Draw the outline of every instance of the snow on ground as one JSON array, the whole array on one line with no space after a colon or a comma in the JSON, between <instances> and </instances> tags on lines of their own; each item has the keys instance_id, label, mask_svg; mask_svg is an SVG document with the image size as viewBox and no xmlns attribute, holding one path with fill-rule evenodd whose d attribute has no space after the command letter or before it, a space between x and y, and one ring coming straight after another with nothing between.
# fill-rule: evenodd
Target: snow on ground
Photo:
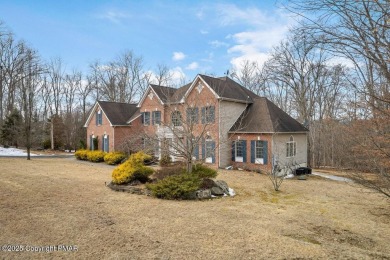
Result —
<instances>
[{"instance_id":1,"label":"snow on ground","mask_svg":"<svg viewBox=\"0 0 390 260\"><path fill-rule=\"evenodd\" d=\"M0 147L0 156L27 156L27 152L25 150L14 148L8 148ZM33 156L37 156L36 154L32 154L32 153L29 155Z\"/></svg>"}]
</instances>

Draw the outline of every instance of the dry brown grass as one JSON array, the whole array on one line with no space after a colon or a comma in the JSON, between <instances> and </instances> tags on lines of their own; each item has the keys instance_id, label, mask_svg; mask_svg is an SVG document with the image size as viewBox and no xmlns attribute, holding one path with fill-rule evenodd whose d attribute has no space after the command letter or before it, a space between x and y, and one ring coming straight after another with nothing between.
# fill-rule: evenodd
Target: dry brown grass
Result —
<instances>
[{"instance_id":1,"label":"dry brown grass","mask_svg":"<svg viewBox=\"0 0 390 260\"><path fill-rule=\"evenodd\" d=\"M247 172L221 171L218 178L225 180L237 193L236 197L202 201L168 201L113 191L104 186L104 182L109 182L113 167L67 159L33 159L29 162L23 158L0 158L0 244L45 246L52 245L78 245L78 252L30 253L0 252L0 258L25 258L130 259L328 259L390 259L390 216L389 201L378 195L348 184L310 176L307 181L286 180L277 194L266 176Z\"/></svg>"}]
</instances>

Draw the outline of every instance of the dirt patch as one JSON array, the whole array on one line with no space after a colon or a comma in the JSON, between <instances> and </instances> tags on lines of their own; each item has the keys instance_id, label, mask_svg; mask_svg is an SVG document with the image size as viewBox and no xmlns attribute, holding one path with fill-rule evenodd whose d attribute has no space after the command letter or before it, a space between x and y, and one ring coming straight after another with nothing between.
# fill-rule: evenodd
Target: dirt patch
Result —
<instances>
[{"instance_id":1,"label":"dirt patch","mask_svg":"<svg viewBox=\"0 0 390 260\"><path fill-rule=\"evenodd\" d=\"M77 245L78 251L32 252L0 252L0 258L21 258L136 259L323 259L361 259L390 258L390 250L388 246L390 213L389 202L379 195L349 184L309 176L305 182L293 179L284 181L280 192L274 192L267 176L249 172L220 170L218 178L226 181L236 192L237 196L203 201L166 201L145 196L113 191L105 186L111 181L112 168L102 164L85 163L68 158L41 158L28 161L24 158L0 158L0 245L25 245L41 247L53 245Z\"/></svg>"}]
</instances>

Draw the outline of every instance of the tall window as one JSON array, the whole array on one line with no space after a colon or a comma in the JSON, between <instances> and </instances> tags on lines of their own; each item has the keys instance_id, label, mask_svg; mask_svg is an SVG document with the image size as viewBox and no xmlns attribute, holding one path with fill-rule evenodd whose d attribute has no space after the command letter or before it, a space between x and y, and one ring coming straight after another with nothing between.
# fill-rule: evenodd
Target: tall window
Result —
<instances>
[{"instance_id":1,"label":"tall window","mask_svg":"<svg viewBox=\"0 0 390 260\"><path fill-rule=\"evenodd\" d=\"M196 107L194 108L187 108L187 112L186 110L187 116L186 114L187 118L187 123L190 124L194 124L198 123L198 108Z\"/></svg>"},{"instance_id":2,"label":"tall window","mask_svg":"<svg viewBox=\"0 0 390 260\"><path fill-rule=\"evenodd\" d=\"M237 141L233 141L232 148L232 161L239 162L246 162L246 140L235 140Z\"/></svg>"},{"instance_id":3,"label":"tall window","mask_svg":"<svg viewBox=\"0 0 390 260\"><path fill-rule=\"evenodd\" d=\"M290 136L290 138L288 142L286 144L286 157L291 157L296 156L296 142L294 140L293 136Z\"/></svg>"},{"instance_id":4,"label":"tall window","mask_svg":"<svg viewBox=\"0 0 390 260\"><path fill-rule=\"evenodd\" d=\"M96 125L102 125L102 111L100 110L96 112Z\"/></svg>"},{"instance_id":5,"label":"tall window","mask_svg":"<svg viewBox=\"0 0 390 260\"><path fill-rule=\"evenodd\" d=\"M236 158L239 157L243 157L243 143L241 141L237 141L236 144L236 155L235 153Z\"/></svg>"},{"instance_id":6,"label":"tall window","mask_svg":"<svg viewBox=\"0 0 390 260\"><path fill-rule=\"evenodd\" d=\"M161 123L161 111L153 111L152 114L152 124L155 125L160 125Z\"/></svg>"},{"instance_id":7,"label":"tall window","mask_svg":"<svg viewBox=\"0 0 390 260\"><path fill-rule=\"evenodd\" d=\"M255 145L255 149L256 159L264 158L263 149L263 141L258 141L260 140L256 141Z\"/></svg>"},{"instance_id":8,"label":"tall window","mask_svg":"<svg viewBox=\"0 0 390 260\"><path fill-rule=\"evenodd\" d=\"M213 123L215 122L215 107L213 106L202 107L202 124Z\"/></svg>"},{"instance_id":9,"label":"tall window","mask_svg":"<svg viewBox=\"0 0 390 260\"><path fill-rule=\"evenodd\" d=\"M173 126L181 126L181 123L182 119L180 111L173 111L171 115L171 119Z\"/></svg>"},{"instance_id":10,"label":"tall window","mask_svg":"<svg viewBox=\"0 0 390 260\"><path fill-rule=\"evenodd\" d=\"M146 126L149 125L150 125L150 112L142 112L141 114L141 118L142 124Z\"/></svg>"}]
</instances>

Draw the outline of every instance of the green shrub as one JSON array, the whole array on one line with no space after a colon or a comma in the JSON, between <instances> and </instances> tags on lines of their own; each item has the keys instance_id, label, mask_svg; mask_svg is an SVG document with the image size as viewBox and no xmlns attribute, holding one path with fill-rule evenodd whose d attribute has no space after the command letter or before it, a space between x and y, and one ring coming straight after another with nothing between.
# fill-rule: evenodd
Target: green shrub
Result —
<instances>
[{"instance_id":1,"label":"green shrub","mask_svg":"<svg viewBox=\"0 0 390 260\"><path fill-rule=\"evenodd\" d=\"M154 173L154 170L152 168L145 166L143 166L134 171L134 172L131 176L130 181L137 180L138 180L143 183L147 182L148 181L150 176Z\"/></svg>"},{"instance_id":2,"label":"green shrub","mask_svg":"<svg viewBox=\"0 0 390 260\"><path fill-rule=\"evenodd\" d=\"M156 179L161 180L165 178L170 176L177 175L185 173L186 170L185 169L182 165L173 165L175 166L163 167L156 172L154 176Z\"/></svg>"},{"instance_id":3,"label":"green shrub","mask_svg":"<svg viewBox=\"0 0 390 260\"><path fill-rule=\"evenodd\" d=\"M146 158L150 158L150 156L142 152L137 153L133 154L122 164L115 168L112 174L112 182L115 184L125 184L135 180L138 180L144 183L148 180L150 175L152 175L154 171L150 168L143 165L143 163Z\"/></svg>"},{"instance_id":4,"label":"green shrub","mask_svg":"<svg viewBox=\"0 0 390 260\"><path fill-rule=\"evenodd\" d=\"M88 153L91 151L82 149L81 150L77 150L74 155L75 155L76 159L81 160L88 160Z\"/></svg>"},{"instance_id":5,"label":"green shrub","mask_svg":"<svg viewBox=\"0 0 390 260\"><path fill-rule=\"evenodd\" d=\"M51 147L51 140L49 139L47 139L43 141L42 144L43 149L50 149Z\"/></svg>"},{"instance_id":6,"label":"green shrub","mask_svg":"<svg viewBox=\"0 0 390 260\"><path fill-rule=\"evenodd\" d=\"M160 162L159 160L159 165L163 167L170 165L171 161L172 162L171 158L169 154L163 154L161 157Z\"/></svg>"},{"instance_id":7,"label":"green shrub","mask_svg":"<svg viewBox=\"0 0 390 260\"><path fill-rule=\"evenodd\" d=\"M158 198L169 199L189 199L192 193L196 191L200 188L201 180L197 175L189 174L181 174L179 175L175 175L167 177L153 184L147 184L146 187L151 190L152 195Z\"/></svg>"},{"instance_id":8,"label":"green shrub","mask_svg":"<svg viewBox=\"0 0 390 260\"><path fill-rule=\"evenodd\" d=\"M87 157L88 161L95 162L102 162L104 161L104 157L106 153L102 151L96 150L94 151L88 151L87 153Z\"/></svg>"},{"instance_id":9,"label":"green shrub","mask_svg":"<svg viewBox=\"0 0 390 260\"><path fill-rule=\"evenodd\" d=\"M126 155L124 153L120 152L109 152L111 153L107 153L104 157L104 162L107 164L111 165L115 165L121 163L126 157Z\"/></svg>"},{"instance_id":10,"label":"green shrub","mask_svg":"<svg viewBox=\"0 0 390 260\"><path fill-rule=\"evenodd\" d=\"M192 169L192 173L196 175L200 178L216 178L217 174L218 175L217 171L204 165L200 164L195 164Z\"/></svg>"}]
</instances>

